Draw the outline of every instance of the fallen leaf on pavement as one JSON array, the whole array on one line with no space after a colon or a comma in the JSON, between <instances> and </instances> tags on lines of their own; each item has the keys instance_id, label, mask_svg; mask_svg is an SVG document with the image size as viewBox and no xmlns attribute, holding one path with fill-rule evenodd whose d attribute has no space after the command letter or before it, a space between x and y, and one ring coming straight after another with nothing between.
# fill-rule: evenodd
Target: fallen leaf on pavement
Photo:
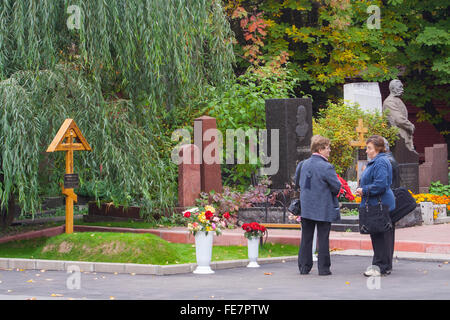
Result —
<instances>
[{"instance_id":1,"label":"fallen leaf on pavement","mask_svg":"<svg viewBox=\"0 0 450 320\"><path fill-rule=\"evenodd\" d=\"M272 275L272 273L270 272L265 272L264 275Z\"/></svg>"},{"instance_id":2,"label":"fallen leaf on pavement","mask_svg":"<svg viewBox=\"0 0 450 320\"><path fill-rule=\"evenodd\" d=\"M54 297L62 297L63 295L62 294L58 294L52 293L51 296Z\"/></svg>"},{"instance_id":3,"label":"fallen leaf on pavement","mask_svg":"<svg viewBox=\"0 0 450 320\"><path fill-rule=\"evenodd\" d=\"M348 285L351 283L348 281L346 281L345 284Z\"/></svg>"},{"instance_id":4,"label":"fallen leaf on pavement","mask_svg":"<svg viewBox=\"0 0 450 320\"><path fill-rule=\"evenodd\" d=\"M110 300L115 300L115 297L111 296L110 295Z\"/></svg>"},{"instance_id":5,"label":"fallen leaf on pavement","mask_svg":"<svg viewBox=\"0 0 450 320\"><path fill-rule=\"evenodd\" d=\"M25 282L29 283L33 283L35 281L31 279Z\"/></svg>"}]
</instances>

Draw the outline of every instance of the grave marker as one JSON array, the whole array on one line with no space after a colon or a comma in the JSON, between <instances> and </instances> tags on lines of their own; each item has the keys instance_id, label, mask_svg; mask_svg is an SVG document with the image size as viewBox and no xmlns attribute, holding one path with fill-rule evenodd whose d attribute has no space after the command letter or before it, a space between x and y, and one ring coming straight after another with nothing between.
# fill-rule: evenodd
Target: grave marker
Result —
<instances>
[{"instance_id":1,"label":"grave marker","mask_svg":"<svg viewBox=\"0 0 450 320\"><path fill-rule=\"evenodd\" d=\"M352 141L351 140L350 145L355 147L359 147L358 154L356 172L357 170L357 182L359 186L359 179L365 165L367 165L367 159L366 154L362 151L366 148L366 143L364 135L366 133L368 133L368 129L364 127L363 120L364 119L358 119L358 125L355 129L355 130L358 134L358 141Z\"/></svg>"},{"instance_id":2,"label":"grave marker","mask_svg":"<svg viewBox=\"0 0 450 320\"><path fill-rule=\"evenodd\" d=\"M46 151L47 152L62 151L66 152L66 173L64 181L64 185L62 185L62 192L66 197L66 233L68 234L73 233L73 201L77 202L77 196L74 192L74 188L78 187L78 175L73 175L73 151L91 151L91 148L73 119L66 119L62 125Z\"/></svg>"}]
</instances>

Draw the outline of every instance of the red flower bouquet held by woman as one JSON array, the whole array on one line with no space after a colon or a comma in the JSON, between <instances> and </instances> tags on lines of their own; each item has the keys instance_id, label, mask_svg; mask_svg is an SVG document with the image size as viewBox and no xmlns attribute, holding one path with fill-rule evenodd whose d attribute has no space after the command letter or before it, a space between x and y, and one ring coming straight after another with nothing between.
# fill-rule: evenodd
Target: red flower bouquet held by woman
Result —
<instances>
[{"instance_id":1,"label":"red flower bouquet held by woman","mask_svg":"<svg viewBox=\"0 0 450 320\"><path fill-rule=\"evenodd\" d=\"M341 184L341 188L337 197L341 199L343 197L349 201L354 201L355 198L351 191L350 187L349 186L345 180L337 174L337 176Z\"/></svg>"}]
</instances>

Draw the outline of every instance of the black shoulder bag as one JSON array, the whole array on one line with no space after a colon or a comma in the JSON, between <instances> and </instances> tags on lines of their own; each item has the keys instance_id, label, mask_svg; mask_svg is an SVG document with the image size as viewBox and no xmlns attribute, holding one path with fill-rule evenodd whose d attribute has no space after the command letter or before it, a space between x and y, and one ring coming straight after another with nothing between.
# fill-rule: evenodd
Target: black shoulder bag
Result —
<instances>
[{"instance_id":1,"label":"black shoulder bag","mask_svg":"<svg viewBox=\"0 0 450 320\"><path fill-rule=\"evenodd\" d=\"M295 198L297 199L292 200L288 208L288 211L292 213L292 214L296 216L300 216L301 214L301 203L299 198ZM301 169L302 166L304 161L303 160L300 164L299 162L299 173L297 177L296 176L295 186L299 185L299 181L300 177Z\"/></svg>"},{"instance_id":2,"label":"black shoulder bag","mask_svg":"<svg viewBox=\"0 0 450 320\"><path fill-rule=\"evenodd\" d=\"M390 213L392 222L395 223L411 212L417 207L416 200L414 199L406 188L401 187L393 190L395 198L396 204L396 208Z\"/></svg>"},{"instance_id":3,"label":"black shoulder bag","mask_svg":"<svg viewBox=\"0 0 450 320\"><path fill-rule=\"evenodd\" d=\"M370 197L370 189L369 189L367 198L365 206L359 208L359 226L361 234L371 234L382 233L392 229L392 223L389 211L389 207L381 203L381 196L378 196L378 204L373 206L369 206L368 202Z\"/></svg>"}]
</instances>

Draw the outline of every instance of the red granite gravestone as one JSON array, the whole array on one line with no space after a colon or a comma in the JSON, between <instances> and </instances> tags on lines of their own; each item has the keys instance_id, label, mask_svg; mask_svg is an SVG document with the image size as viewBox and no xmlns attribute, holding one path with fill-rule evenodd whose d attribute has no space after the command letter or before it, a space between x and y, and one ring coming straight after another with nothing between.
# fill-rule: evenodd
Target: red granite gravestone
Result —
<instances>
[{"instance_id":1,"label":"red granite gravestone","mask_svg":"<svg viewBox=\"0 0 450 320\"><path fill-rule=\"evenodd\" d=\"M217 130L216 118L206 116L202 116L194 120L194 144L199 148L201 157L200 162L201 191L208 193L212 190L218 193L222 193L222 184L221 171L219 147L221 147L222 141L218 141L216 134L221 135ZM217 131L210 131L207 133L213 133L211 138L205 136L205 132L212 129Z\"/></svg>"},{"instance_id":2,"label":"red granite gravestone","mask_svg":"<svg viewBox=\"0 0 450 320\"><path fill-rule=\"evenodd\" d=\"M201 191L200 168L200 164L194 162L196 155L198 158L199 151L198 147L192 144L183 145L180 149L180 156L183 160L178 167L178 203L180 207L187 207L195 205L195 201L199 196Z\"/></svg>"},{"instance_id":3,"label":"red granite gravestone","mask_svg":"<svg viewBox=\"0 0 450 320\"><path fill-rule=\"evenodd\" d=\"M425 147L425 162L419 166L419 184L420 192L427 193L431 182L440 181L444 185L449 184L448 175L448 150L446 144L434 144L433 147Z\"/></svg>"}]
</instances>

